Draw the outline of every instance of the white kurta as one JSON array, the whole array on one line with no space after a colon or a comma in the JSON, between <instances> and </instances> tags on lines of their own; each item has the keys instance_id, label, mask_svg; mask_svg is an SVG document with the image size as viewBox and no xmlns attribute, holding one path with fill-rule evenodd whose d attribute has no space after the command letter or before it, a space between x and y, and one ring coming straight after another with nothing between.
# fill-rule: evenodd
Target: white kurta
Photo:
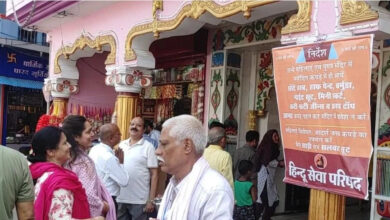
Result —
<instances>
[{"instance_id":1,"label":"white kurta","mask_svg":"<svg viewBox=\"0 0 390 220\"><path fill-rule=\"evenodd\" d=\"M276 169L278 165L278 161L276 160L272 160L268 165L267 167L263 166L261 168L258 174L258 185L257 183L258 191L258 198L257 203L262 203L260 196L262 192L265 185L265 182L267 182L267 187L268 205L271 206L275 203L274 202L279 200L277 190L276 184L274 181Z\"/></svg>"},{"instance_id":2,"label":"white kurta","mask_svg":"<svg viewBox=\"0 0 390 220\"><path fill-rule=\"evenodd\" d=\"M163 200L159 209L158 219L163 220L232 220L233 215L234 201L233 192L228 182L221 174L210 168L206 161L202 156L194 165L191 172L180 182L178 184L173 176L164 194Z\"/></svg>"}]
</instances>

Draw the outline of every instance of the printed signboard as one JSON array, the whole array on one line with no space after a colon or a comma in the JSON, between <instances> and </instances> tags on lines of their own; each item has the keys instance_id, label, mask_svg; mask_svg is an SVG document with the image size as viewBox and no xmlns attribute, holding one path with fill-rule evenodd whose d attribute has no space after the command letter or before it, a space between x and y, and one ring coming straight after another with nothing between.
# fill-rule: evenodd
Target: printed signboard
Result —
<instances>
[{"instance_id":1,"label":"printed signboard","mask_svg":"<svg viewBox=\"0 0 390 220\"><path fill-rule=\"evenodd\" d=\"M281 132L286 164L285 182L298 185L322 190L357 198L368 198L368 187L367 178L370 158L372 153L370 114L371 56L372 52L372 35L339 40L273 49L274 73L278 103Z\"/></svg>"},{"instance_id":2,"label":"printed signboard","mask_svg":"<svg viewBox=\"0 0 390 220\"><path fill-rule=\"evenodd\" d=\"M48 75L48 59L37 57L30 55L25 52L19 51L13 48L4 47L0 47L0 76L4 76L9 77L30 80L39 81L43 81Z\"/></svg>"}]
</instances>

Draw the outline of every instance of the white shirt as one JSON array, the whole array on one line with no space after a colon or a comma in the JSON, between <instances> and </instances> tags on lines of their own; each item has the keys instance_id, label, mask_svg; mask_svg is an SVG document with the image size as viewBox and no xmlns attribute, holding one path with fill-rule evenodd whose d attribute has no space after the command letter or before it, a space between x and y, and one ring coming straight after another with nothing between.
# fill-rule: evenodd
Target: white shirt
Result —
<instances>
[{"instance_id":1,"label":"white shirt","mask_svg":"<svg viewBox=\"0 0 390 220\"><path fill-rule=\"evenodd\" d=\"M234 199L232 188L224 177L216 171L209 167L205 172L205 173L199 181L199 183L195 189L193 196L190 203L187 220L231 220L233 215ZM189 180L188 175L178 184L177 183L173 176L170 180L174 187L171 195L167 195L169 199L165 210L162 210L164 218L161 220L170 219L171 217L171 207L175 197L178 193Z\"/></svg>"},{"instance_id":2,"label":"white shirt","mask_svg":"<svg viewBox=\"0 0 390 220\"><path fill-rule=\"evenodd\" d=\"M274 160L270 161L267 167L263 166L261 168L259 172L258 173L258 185L257 183L258 191L258 197L257 201L258 203L262 203L261 197L260 196L263 191L265 187L267 187L267 193L268 201L270 208L274 203L274 202L279 200L277 191L276 184L274 181L276 169L278 165L278 161L277 160ZM265 186L265 182L266 183L268 184Z\"/></svg>"},{"instance_id":3,"label":"white shirt","mask_svg":"<svg viewBox=\"0 0 390 220\"><path fill-rule=\"evenodd\" d=\"M117 203L138 204L145 204L149 200L150 182L150 173L149 168L157 168L158 166L157 158L155 154L155 150L153 146L150 142L146 141L143 138L136 143L130 147L130 139L125 140L120 143L119 146L124 152L124 167L130 178L129 184L125 187L121 188L120 194L117 198Z\"/></svg>"},{"instance_id":4,"label":"white shirt","mask_svg":"<svg viewBox=\"0 0 390 220\"><path fill-rule=\"evenodd\" d=\"M123 186L123 187L127 185L129 181L129 177L127 173L124 168L124 166L119 163L119 159L115 156L114 152L111 147L103 143L100 143L91 148L89 153L89 157L94 161L97 174L102 181L111 196L118 196L120 192L120 187Z\"/></svg>"}]
</instances>

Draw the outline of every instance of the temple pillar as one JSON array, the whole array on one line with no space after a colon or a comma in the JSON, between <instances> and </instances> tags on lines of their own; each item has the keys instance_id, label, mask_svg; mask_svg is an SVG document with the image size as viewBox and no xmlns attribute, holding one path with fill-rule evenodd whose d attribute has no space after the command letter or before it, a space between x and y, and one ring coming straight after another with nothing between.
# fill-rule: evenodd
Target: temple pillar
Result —
<instances>
[{"instance_id":1,"label":"temple pillar","mask_svg":"<svg viewBox=\"0 0 390 220\"><path fill-rule=\"evenodd\" d=\"M44 88L45 91L50 93L53 98L53 102L49 114L60 118L64 118L67 114L67 105L69 97L73 94L77 93L78 89L78 80L74 79L60 78L51 78L53 79L47 78L49 79L45 79L45 83Z\"/></svg>"},{"instance_id":2,"label":"temple pillar","mask_svg":"<svg viewBox=\"0 0 390 220\"><path fill-rule=\"evenodd\" d=\"M335 194L327 192L321 190L311 189L310 196L309 219L310 220L341 220L345 219L345 196Z\"/></svg>"},{"instance_id":3,"label":"temple pillar","mask_svg":"<svg viewBox=\"0 0 390 220\"><path fill-rule=\"evenodd\" d=\"M131 119L137 116L137 104L139 97L139 93L121 92L117 94L116 105L116 109L115 109L117 116L117 124L122 134L122 138L123 140L128 138L129 136L128 132L129 126Z\"/></svg>"},{"instance_id":4,"label":"temple pillar","mask_svg":"<svg viewBox=\"0 0 390 220\"><path fill-rule=\"evenodd\" d=\"M118 126L122 134L122 140L126 140L129 136L129 132L128 131L130 122L133 118L137 116L137 107L139 96L141 89L152 85L150 72L152 71L146 69L134 68L126 66L115 67L115 66L106 66L107 74L105 81L106 85L114 86L117 93L114 116L116 118L114 121Z\"/></svg>"},{"instance_id":5,"label":"temple pillar","mask_svg":"<svg viewBox=\"0 0 390 220\"><path fill-rule=\"evenodd\" d=\"M54 98L52 107L51 114L52 115L62 118L63 118L67 115L66 112L68 99L62 98Z\"/></svg>"}]
</instances>

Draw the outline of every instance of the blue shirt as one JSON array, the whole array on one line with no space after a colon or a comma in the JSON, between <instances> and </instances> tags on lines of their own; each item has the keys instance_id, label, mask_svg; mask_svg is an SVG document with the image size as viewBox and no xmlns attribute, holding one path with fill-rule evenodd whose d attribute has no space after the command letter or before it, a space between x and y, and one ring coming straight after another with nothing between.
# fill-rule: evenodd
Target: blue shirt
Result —
<instances>
[{"instance_id":1,"label":"blue shirt","mask_svg":"<svg viewBox=\"0 0 390 220\"><path fill-rule=\"evenodd\" d=\"M158 142L157 141L153 139L149 136L147 134L143 134L143 138L147 141L151 143L156 150L158 147Z\"/></svg>"}]
</instances>

